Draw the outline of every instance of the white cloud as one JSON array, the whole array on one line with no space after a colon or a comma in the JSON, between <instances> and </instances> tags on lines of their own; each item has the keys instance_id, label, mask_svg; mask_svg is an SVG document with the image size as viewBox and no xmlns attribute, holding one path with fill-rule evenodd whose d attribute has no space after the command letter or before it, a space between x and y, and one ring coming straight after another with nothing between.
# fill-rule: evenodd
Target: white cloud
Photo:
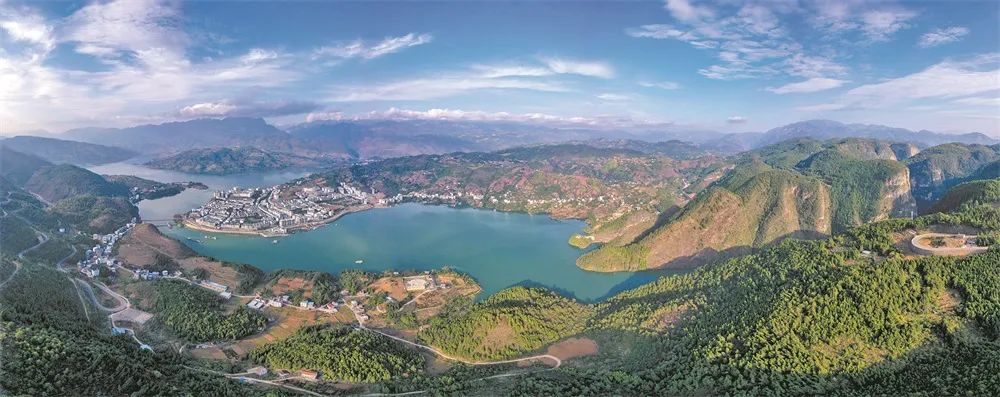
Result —
<instances>
[{"instance_id":1,"label":"white cloud","mask_svg":"<svg viewBox=\"0 0 1000 397\"><path fill-rule=\"evenodd\" d=\"M701 68L698 73L711 79L728 80L766 77L784 73L801 76L806 65L800 65L803 61L824 59L827 69L846 69L830 59L806 55L804 47L796 41L783 24L777 13L797 12L797 8L789 6L762 6L753 2L735 7L725 8L729 15L722 14L723 9L710 13L701 13L698 18L678 19L681 26L664 24L650 24L626 29L625 33L630 36L640 38L679 40L699 49L714 51L721 63Z\"/></svg>"},{"instance_id":2,"label":"white cloud","mask_svg":"<svg viewBox=\"0 0 1000 397\"><path fill-rule=\"evenodd\" d=\"M908 21L916 17L917 13L913 11L905 9L884 9L882 10L874 10L863 13L861 18L862 22L861 29L870 40L875 41L887 41L891 35L900 30L909 27Z\"/></svg>"},{"instance_id":3,"label":"white cloud","mask_svg":"<svg viewBox=\"0 0 1000 397\"><path fill-rule=\"evenodd\" d=\"M949 99L1000 90L1000 54L995 53L976 57L966 61L947 61L939 63L919 72L877 83L860 86L849 90L832 103L809 106L800 109L814 111L883 108L920 99Z\"/></svg>"},{"instance_id":4,"label":"white cloud","mask_svg":"<svg viewBox=\"0 0 1000 397\"><path fill-rule=\"evenodd\" d=\"M730 124L743 124L747 122L748 121L745 117L739 116L732 116L728 118L727 119L727 123Z\"/></svg>"},{"instance_id":5,"label":"white cloud","mask_svg":"<svg viewBox=\"0 0 1000 397\"><path fill-rule=\"evenodd\" d=\"M678 83L667 81L658 81L660 82L652 81L642 81L638 83L641 87L653 88L657 88L667 90L676 90L682 88Z\"/></svg>"},{"instance_id":6,"label":"white cloud","mask_svg":"<svg viewBox=\"0 0 1000 397\"><path fill-rule=\"evenodd\" d=\"M822 77L814 77L808 80L796 83L786 84L780 87L774 88L767 88L767 90L777 94L790 94L808 92L814 92L827 90L839 87L848 81L844 80L830 79Z\"/></svg>"},{"instance_id":7,"label":"white cloud","mask_svg":"<svg viewBox=\"0 0 1000 397\"><path fill-rule=\"evenodd\" d=\"M561 85L551 83L519 79L494 79L475 76L443 76L408 80L384 84L340 87L336 88L335 93L331 100L337 102L377 101L394 100L424 100L451 96L472 91L495 89L512 89L557 92L566 91Z\"/></svg>"},{"instance_id":8,"label":"white cloud","mask_svg":"<svg viewBox=\"0 0 1000 397\"><path fill-rule=\"evenodd\" d=\"M592 77L607 78L612 78L615 74L614 69L609 65L603 62L573 60L561 58L545 58L541 60L552 71L559 74L573 74Z\"/></svg>"},{"instance_id":9,"label":"white cloud","mask_svg":"<svg viewBox=\"0 0 1000 397\"><path fill-rule=\"evenodd\" d=\"M839 87L848 81L844 80L835 79L815 77L801 82L787 84L783 86L775 88L767 88L767 90L777 94L800 93L805 93L821 91Z\"/></svg>"},{"instance_id":10,"label":"white cloud","mask_svg":"<svg viewBox=\"0 0 1000 397\"><path fill-rule=\"evenodd\" d=\"M472 68L480 73L482 77L489 78L516 77L537 77L554 75L554 71L546 67L534 66L512 65L476 65Z\"/></svg>"},{"instance_id":11,"label":"white cloud","mask_svg":"<svg viewBox=\"0 0 1000 397\"><path fill-rule=\"evenodd\" d=\"M179 116L187 118L208 117L274 117L309 113L319 109L319 105L311 102L295 101L273 101L261 102L243 99L245 100L227 100L212 102L199 103L183 107L177 112Z\"/></svg>"},{"instance_id":12,"label":"white cloud","mask_svg":"<svg viewBox=\"0 0 1000 397\"><path fill-rule=\"evenodd\" d=\"M146 62L145 55L153 54L157 57L168 57L176 61L184 57L184 49L189 40L181 26L179 7L175 4L154 0L137 0L131 1L119 0L106 3L92 3L74 12L66 21L63 28L64 40L77 43L77 52L104 58L109 62L117 63L126 61L129 56L135 56L139 61Z\"/></svg>"},{"instance_id":13,"label":"white cloud","mask_svg":"<svg viewBox=\"0 0 1000 397\"><path fill-rule=\"evenodd\" d=\"M13 40L27 42L41 47L46 50L54 48L53 28L45 23L38 16L22 16L6 15L0 14L0 29L6 32Z\"/></svg>"},{"instance_id":14,"label":"white cloud","mask_svg":"<svg viewBox=\"0 0 1000 397\"><path fill-rule=\"evenodd\" d=\"M600 100L612 102L618 102L630 100L631 98L629 95L612 93L602 93L595 96Z\"/></svg>"},{"instance_id":15,"label":"white cloud","mask_svg":"<svg viewBox=\"0 0 1000 397\"><path fill-rule=\"evenodd\" d=\"M477 72L480 77L487 78L520 77L541 77L562 74L572 74L590 77L609 78L614 76L614 69L605 62L572 60L561 58L544 58L538 58L541 63L536 65L514 64L487 65L481 64L472 66L473 70Z\"/></svg>"},{"instance_id":16,"label":"white cloud","mask_svg":"<svg viewBox=\"0 0 1000 397\"><path fill-rule=\"evenodd\" d=\"M712 10L706 7L700 6L695 6L690 4L689 0L665 0L665 7L671 14L675 18L682 21L690 21L713 16Z\"/></svg>"},{"instance_id":17,"label":"white cloud","mask_svg":"<svg viewBox=\"0 0 1000 397\"><path fill-rule=\"evenodd\" d=\"M918 43L919 47L927 48L945 44L958 41L970 33L970 29L963 27L958 26L941 29L934 29L936 30L923 34Z\"/></svg>"},{"instance_id":18,"label":"white cloud","mask_svg":"<svg viewBox=\"0 0 1000 397\"><path fill-rule=\"evenodd\" d=\"M870 2L862 0L841 0L837 1L809 1L804 3L808 6L805 10L806 16L813 26L831 35L840 35L852 33L859 33L863 39L859 44L867 44L890 40L891 36L900 30L910 27L910 21L918 16L918 12L903 7L894 5L889 2Z\"/></svg>"},{"instance_id":19,"label":"white cloud","mask_svg":"<svg viewBox=\"0 0 1000 397\"><path fill-rule=\"evenodd\" d=\"M278 53L274 51L260 48L254 48L249 50L247 54L241 57L241 61L244 63L256 63L276 59L278 58Z\"/></svg>"},{"instance_id":20,"label":"white cloud","mask_svg":"<svg viewBox=\"0 0 1000 397\"><path fill-rule=\"evenodd\" d=\"M994 96L992 97L972 97L960 98L953 101L953 103L962 105L981 106L988 106L998 108L1000 108L1000 96Z\"/></svg>"},{"instance_id":21,"label":"white cloud","mask_svg":"<svg viewBox=\"0 0 1000 397\"><path fill-rule=\"evenodd\" d=\"M388 37L379 42L370 45L361 40L329 46L319 47L314 53L314 57L320 57L329 56L346 59L351 58L359 58L368 60L395 53L407 48L430 43L433 39L432 35L424 33L424 34L409 33L405 35L397 37Z\"/></svg>"}]
</instances>

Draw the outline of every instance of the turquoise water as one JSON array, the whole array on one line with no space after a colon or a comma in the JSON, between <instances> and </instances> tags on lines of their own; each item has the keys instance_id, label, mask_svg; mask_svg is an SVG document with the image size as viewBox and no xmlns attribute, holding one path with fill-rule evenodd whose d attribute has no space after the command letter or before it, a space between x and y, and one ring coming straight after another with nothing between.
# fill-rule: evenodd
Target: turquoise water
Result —
<instances>
[{"instance_id":1,"label":"turquoise water","mask_svg":"<svg viewBox=\"0 0 1000 397\"><path fill-rule=\"evenodd\" d=\"M575 260L584 252L567 244L569 236L584 229L584 222L572 220L555 220L545 216L412 204L348 214L332 224L277 239L243 235L211 234L215 239L203 238L207 233L188 229L160 227L161 231L182 241L200 254L223 260L250 264L267 271L285 268L334 272L357 267L368 271L397 270L428 270L447 266L470 275L480 283L484 291L479 297L486 297L504 288L516 285L542 286L586 302L598 301L622 290L642 285L668 273L661 271L606 273L587 272L576 267ZM132 164L116 163L90 169L98 173L134 175L163 182L198 181L210 186L209 190L188 190L177 196L138 203L142 219L166 219L200 205L209 199L215 190L238 186L269 186L303 176L304 172L210 176L155 170Z\"/></svg>"},{"instance_id":2,"label":"turquoise water","mask_svg":"<svg viewBox=\"0 0 1000 397\"><path fill-rule=\"evenodd\" d=\"M584 301L596 301L616 292L650 282L663 272L619 273L598 273L584 271L575 266L575 260L583 252L567 244L568 237L586 226L580 221L556 220L543 216L413 204L404 204L388 208L376 209L347 215L333 223L311 231L297 233L277 239L242 235L212 234L217 239L205 239L206 233L190 229L161 227L161 231L182 241L201 254L228 261L248 263L267 271L286 268L335 272L351 268L379 271L391 269L427 270L445 266L472 275L485 290L479 297L486 297L504 288L516 285L542 286Z\"/></svg>"}]
</instances>

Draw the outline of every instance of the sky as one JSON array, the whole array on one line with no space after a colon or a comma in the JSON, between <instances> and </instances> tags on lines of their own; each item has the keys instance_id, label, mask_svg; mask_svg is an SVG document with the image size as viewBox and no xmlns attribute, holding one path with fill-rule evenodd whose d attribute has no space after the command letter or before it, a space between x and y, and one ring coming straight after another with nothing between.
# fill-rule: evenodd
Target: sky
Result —
<instances>
[{"instance_id":1,"label":"sky","mask_svg":"<svg viewBox=\"0 0 1000 397\"><path fill-rule=\"evenodd\" d=\"M51 2L0 0L0 135L39 130L55 132L86 126L123 126L207 117L251 116L284 126L314 120L405 119L501 120L619 128L666 123L731 132L762 131L788 123L817 118L947 132L980 132L1000 137L1000 1L893 2L788 0L757 1L543 2L286 2L264 2L139 0Z\"/></svg>"}]
</instances>

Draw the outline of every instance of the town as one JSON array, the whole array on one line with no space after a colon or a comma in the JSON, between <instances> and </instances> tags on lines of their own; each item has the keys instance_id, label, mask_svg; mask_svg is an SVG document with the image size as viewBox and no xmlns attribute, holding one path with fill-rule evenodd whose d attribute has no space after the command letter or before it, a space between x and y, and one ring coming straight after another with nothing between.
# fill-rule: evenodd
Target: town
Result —
<instances>
[{"instance_id":1,"label":"town","mask_svg":"<svg viewBox=\"0 0 1000 397\"><path fill-rule=\"evenodd\" d=\"M233 189L216 193L212 200L186 214L184 224L189 228L219 232L259 234L265 236L275 236L288 234L290 230L311 228L330 222L347 213L370 208L373 195L346 184L341 184L335 188L324 186L303 186L297 185L280 185L264 188Z\"/></svg>"}]
</instances>

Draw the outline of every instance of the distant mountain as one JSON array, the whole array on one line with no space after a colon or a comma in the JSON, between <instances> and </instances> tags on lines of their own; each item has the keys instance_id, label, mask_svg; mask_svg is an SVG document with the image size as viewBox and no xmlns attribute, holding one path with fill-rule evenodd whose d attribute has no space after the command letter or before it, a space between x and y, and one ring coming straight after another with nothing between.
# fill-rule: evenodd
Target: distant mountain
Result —
<instances>
[{"instance_id":1,"label":"distant mountain","mask_svg":"<svg viewBox=\"0 0 1000 397\"><path fill-rule=\"evenodd\" d=\"M969 144L996 144L1000 141L980 133L952 134L937 133L925 130L916 131L880 125L858 124L846 124L829 120L810 120L786 125L769 130L762 135L753 143L754 147L760 147L794 138L809 138L822 140L849 137L870 138L896 142L906 142L915 144L921 147L926 147L954 142Z\"/></svg>"},{"instance_id":2,"label":"distant mountain","mask_svg":"<svg viewBox=\"0 0 1000 397\"><path fill-rule=\"evenodd\" d=\"M133 151L116 147L60 139L32 136L17 136L0 141L0 145L6 146L19 152L34 155L53 163L65 163L81 165L95 165L121 161L135 156L139 154Z\"/></svg>"},{"instance_id":3,"label":"distant mountain","mask_svg":"<svg viewBox=\"0 0 1000 397\"><path fill-rule=\"evenodd\" d=\"M174 153L190 149L247 146L251 146L269 150L292 151L292 146L288 134L259 118L226 118L222 119L201 119L179 122L173 122L154 125L144 125L127 128L84 128L67 131L62 137L87 142L120 147L148 154Z\"/></svg>"},{"instance_id":4,"label":"distant mountain","mask_svg":"<svg viewBox=\"0 0 1000 397\"><path fill-rule=\"evenodd\" d=\"M642 126L631 128L590 128L577 124L556 126L539 123L496 121L419 120L388 120L314 121L288 127L287 132L270 125L261 118L200 119L124 128L81 128L68 131L57 137L119 147L150 155L169 155L192 149L235 147L251 147L274 152L282 152L308 157L349 158L382 158L423 154L437 154L461 151L490 151L525 145L557 143L600 139L656 142L681 139L701 142L721 137L719 133L669 125Z\"/></svg>"},{"instance_id":5,"label":"distant mountain","mask_svg":"<svg viewBox=\"0 0 1000 397\"><path fill-rule=\"evenodd\" d=\"M315 168L329 165L329 162L287 153L272 152L250 147L238 147L240 148L202 149L192 149L172 156L156 159L146 163L150 168L164 169L189 173L212 174L226 174L277 170L291 168Z\"/></svg>"}]
</instances>

